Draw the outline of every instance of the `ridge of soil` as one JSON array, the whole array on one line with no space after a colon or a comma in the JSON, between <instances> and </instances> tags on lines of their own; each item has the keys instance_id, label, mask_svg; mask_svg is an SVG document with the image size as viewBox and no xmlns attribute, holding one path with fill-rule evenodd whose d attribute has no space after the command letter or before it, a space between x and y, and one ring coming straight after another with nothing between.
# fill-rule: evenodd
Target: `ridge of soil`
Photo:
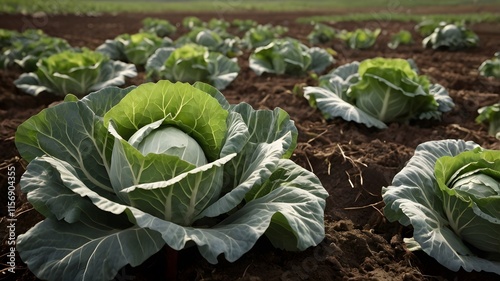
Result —
<instances>
[{"instance_id":1,"label":"ridge of soil","mask_svg":"<svg viewBox=\"0 0 500 281\"><path fill-rule=\"evenodd\" d=\"M392 179L412 156L416 146L424 141L444 139L461 139L473 141L486 148L500 149L500 142L487 134L486 126L476 124L477 108L499 102L500 81L478 76L477 67L499 50L500 30L494 23L478 23L471 26L481 40L478 48L454 52L425 49L419 44L422 38L412 30L416 22L391 22L374 20L363 22L339 22L332 25L338 29L372 28L380 27L384 30L374 47L363 50L351 50L338 40L322 46L334 49L337 53L335 67L354 61L381 56L385 57L412 58L423 73L446 88L456 104L453 110L444 114L441 121L420 121L407 124L392 124L383 131L340 119L325 121L320 112L311 108L306 100L291 93L295 85L315 85L316 81L309 77L279 76L265 74L258 77L248 66L248 52L237 59L242 69L237 78L222 92L230 103L248 102L255 108L282 108L287 111L299 130L298 146L291 159L315 173L329 192L325 214L326 237L322 243L303 252L287 252L274 249L264 237L246 255L231 264L221 257L218 265L211 265L202 258L194 247L180 251L178 280L482 280L498 280L498 275L482 272L451 272L423 253L406 251L402 238L411 236L411 228L388 222L382 212L381 187L390 185ZM218 14L168 13L162 14L123 14L92 17L62 15L36 18L20 15L1 15L0 27L20 31L28 27L42 28L49 35L64 38L73 46L93 48L123 33L136 33L141 26L141 19L148 16L160 17L179 24L185 16L197 16L206 21ZM7 167L15 166L17 183L27 164L21 160L14 144L15 130L23 121L60 99L46 94L36 97L25 95L12 83L22 73L17 69L0 70L0 200L3 206L7 206ZM306 36L312 30L312 26L296 23L295 19L304 13L265 13L253 11L249 13L224 13L224 19L249 18L264 23L280 24L289 28L287 35L306 42ZM126 267L120 273L117 280L158 280L164 267L165 257L159 252L137 268ZM29 204L17 185L17 235L22 234L42 218ZM392 50L386 47L391 34L401 29L412 31L416 43ZM37 280L17 256L16 274L0 274L0 280ZM7 237L6 207L0 210L0 234L3 240L0 263L6 267ZM138 85L145 82L143 71L137 77L128 80L128 85ZM176 36L187 31L180 28ZM436 10L429 9L420 11L429 13Z\"/></svg>"}]
</instances>

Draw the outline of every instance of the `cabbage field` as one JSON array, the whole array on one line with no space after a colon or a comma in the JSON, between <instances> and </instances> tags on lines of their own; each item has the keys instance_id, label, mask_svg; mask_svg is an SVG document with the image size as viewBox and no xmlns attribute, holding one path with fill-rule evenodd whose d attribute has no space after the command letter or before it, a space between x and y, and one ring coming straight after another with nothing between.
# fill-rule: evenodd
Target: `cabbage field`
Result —
<instances>
[{"instance_id":1,"label":"cabbage field","mask_svg":"<svg viewBox=\"0 0 500 281\"><path fill-rule=\"evenodd\" d=\"M128 13L93 15L38 15L0 14L0 198L2 202L0 232L2 238L0 280L253 280L498 280L500 273L500 201L500 114L500 54L500 22L496 21L462 21L450 15L449 25L428 21L367 17L360 21L348 20L312 22L297 18L325 13L234 11L230 13ZM161 133L187 145L189 152L164 145ZM157 192L159 183L176 186L179 191ZM178 199L182 206L180 212L170 205ZM460 12L475 12L475 8L460 7ZM159 150L174 152L154 158ZM422 15L436 13L430 8L421 10ZM498 5L486 11L498 15ZM493 117L477 117L487 110Z\"/></svg>"}]
</instances>

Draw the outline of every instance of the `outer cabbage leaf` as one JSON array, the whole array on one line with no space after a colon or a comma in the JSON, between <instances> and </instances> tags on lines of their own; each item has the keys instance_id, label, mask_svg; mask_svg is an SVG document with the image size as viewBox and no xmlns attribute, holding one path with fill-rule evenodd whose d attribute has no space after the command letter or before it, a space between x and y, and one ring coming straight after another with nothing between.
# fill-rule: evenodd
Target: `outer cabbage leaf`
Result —
<instances>
[{"instance_id":1,"label":"outer cabbage leaf","mask_svg":"<svg viewBox=\"0 0 500 281\"><path fill-rule=\"evenodd\" d=\"M304 87L304 97L309 100L309 102L319 109L323 114L326 119L331 119L335 117L340 117L347 121L355 121L353 122L364 124L368 127L375 127L381 129L387 128L387 125L383 122L374 117L352 104L342 99L336 92L342 92L341 85L337 84L335 92L333 88L334 83L330 83L331 90L320 87Z\"/></svg>"},{"instance_id":2,"label":"outer cabbage leaf","mask_svg":"<svg viewBox=\"0 0 500 281\"><path fill-rule=\"evenodd\" d=\"M298 169L290 172L280 177L276 177L269 184L279 186L279 188L265 192L261 198L254 199L238 210L229 217L211 228L182 228L167 221L161 220L148 214L133 210L133 215L137 220L137 224L145 228L155 229L161 233L169 246L175 249L182 249L188 241L194 241L198 246L201 254L211 263L217 263L217 256L222 253L228 261L234 261L251 248L259 237L267 231L271 234L270 238L277 246L290 250L303 250L320 242L324 236L324 227L321 219L327 193L318 188L318 182L310 182L306 175L316 177L309 172ZM280 224L291 230L291 234L280 231L281 235L291 235L296 237L289 243L284 244L282 238L272 231L273 226L278 228ZM286 178L290 179L305 180L311 190L306 191L302 188L296 188L282 183ZM316 219L306 219L315 213Z\"/></svg>"},{"instance_id":3,"label":"outer cabbage leaf","mask_svg":"<svg viewBox=\"0 0 500 281\"><path fill-rule=\"evenodd\" d=\"M34 45L33 43L49 37L42 30L28 29L21 33L11 30L4 29L0 29L0 67L5 68L12 66L12 65L16 59L22 59L23 54L18 52L23 49L28 45ZM32 49L28 47L27 49ZM50 47L47 48L50 50Z\"/></svg>"},{"instance_id":4,"label":"outer cabbage leaf","mask_svg":"<svg viewBox=\"0 0 500 281\"><path fill-rule=\"evenodd\" d=\"M231 22L231 25L238 28L238 31L243 32L245 32L252 28L252 27L256 27L258 24L258 22L254 20L248 19L237 19L239 18L235 19Z\"/></svg>"},{"instance_id":5,"label":"outer cabbage leaf","mask_svg":"<svg viewBox=\"0 0 500 281\"><path fill-rule=\"evenodd\" d=\"M110 60L98 53L93 52L87 49L83 49L83 52L67 51L44 58L38 61L36 72L22 74L15 82L16 86L27 93L35 96L45 91L50 92L56 95L63 96L70 93L79 96L83 96L91 92L110 86L118 86L125 83L125 77L133 77L138 74L134 65L124 63Z\"/></svg>"},{"instance_id":6,"label":"outer cabbage leaf","mask_svg":"<svg viewBox=\"0 0 500 281\"><path fill-rule=\"evenodd\" d=\"M336 36L338 31L334 28L324 24L320 23L315 23L313 29L307 36L308 41L313 45L321 44L325 44L333 40Z\"/></svg>"},{"instance_id":7,"label":"outer cabbage leaf","mask_svg":"<svg viewBox=\"0 0 500 281\"><path fill-rule=\"evenodd\" d=\"M397 69L392 73L388 73L387 69L380 69L380 72L376 70L375 73L365 73L357 84L350 87L348 93L355 101L356 106L365 112L383 122L404 121L408 120L414 116L423 106L430 106L435 108L433 112L438 106L432 95L427 94L428 90L424 89L421 84L416 81L409 79ZM398 85L394 83L401 83Z\"/></svg>"},{"instance_id":8,"label":"outer cabbage leaf","mask_svg":"<svg viewBox=\"0 0 500 281\"><path fill-rule=\"evenodd\" d=\"M452 223L447 215L451 209L454 214L464 211L463 206L455 205L456 209L452 207L456 202L449 201L452 197L445 194L453 192L449 190L444 191L437 185L439 180L436 176L435 171L438 159L444 156L456 156L463 152L470 151L478 148L478 145L472 142L466 142L459 140L444 140L440 141L431 141L418 145L414 155L406 165L394 178L391 186L382 188L382 196L385 203L384 214L391 221L397 221L406 226L411 224L413 228L413 238L408 241L412 246L413 250L421 249L440 263L450 269L456 271L461 267L467 271L488 271L500 274L500 261L489 260L476 254L464 243L459 235L453 231ZM484 229L480 228L475 231L489 233Z\"/></svg>"},{"instance_id":9,"label":"outer cabbage leaf","mask_svg":"<svg viewBox=\"0 0 500 281\"><path fill-rule=\"evenodd\" d=\"M215 203L208 207L201 213L200 217L215 217L228 212L236 208L245 198L245 196L253 187L261 185L271 176L272 172L276 169L278 162L291 141L291 135L289 134L271 143L250 144L246 144L241 154L236 157L227 165L226 174L225 189L226 193L222 196ZM240 163L247 163L242 167Z\"/></svg>"},{"instance_id":10,"label":"outer cabbage leaf","mask_svg":"<svg viewBox=\"0 0 500 281\"><path fill-rule=\"evenodd\" d=\"M221 35L209 29L203 28L195 28L185 35L177 39L175 43L178 47L190 43L192 43L206 47L213 51L215 51L218 46L223 43L223 39L222 39Z\"/></svg>"},{"instance_id":11,"label":"outer cabbage leaf","mask_svg":"<svg viewBox=\"0 0 500 281\"><path fill-rule=\"evenodd\" d=\"M16 31L7 29L0 29L0 44L2 47L2 51L4 48L8 48L13 45L13 42L17 39L15 38L20 36L20 33Z\"/></svg>"},{"instance_id":12,"label":"outer cabbage leaf","mask_svg":"<svg viewBox=\"0 0 500 281\"><path fill-rule=\"evenodd\" d=\"M433 33L435 29L439 27L440 25L444 25L447 23L442 22L438 22L434 20L430 19L426 19L415 25L414 30L418 32L421 36L426 37Z\"/></svg>"}]
</instances>

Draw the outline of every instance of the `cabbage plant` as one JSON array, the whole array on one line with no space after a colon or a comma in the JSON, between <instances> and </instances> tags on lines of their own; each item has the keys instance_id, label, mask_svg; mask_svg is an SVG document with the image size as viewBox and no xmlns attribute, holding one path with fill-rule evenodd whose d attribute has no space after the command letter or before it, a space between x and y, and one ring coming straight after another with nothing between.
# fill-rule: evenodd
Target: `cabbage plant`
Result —
<instances>
[{"instance_id":1,"label":"cabbage plant","mask_svg":"<svg viewBox=\"0 0 500 281\"><path fill-rule=\"evenodd\" d=\"M372 47L375 43L377 39L381 32L381 28L376 28L375 30L365 29L361 29L359 28L352 31L343 30L337 34L337 37L342 40L352 49L366 49Z\"/></svg>"},{"instance_id":2,"label":"cabbage plant","mask_svg":"<svg viewBox=\"0 0 500 281\"><path fill-rule=\"evenodd\" d=\"M196 27L206 27L206 23L197 17L193 16L189 16L182 19L182 25L184 28L191 29L192 29Z\"/></svg>"},{"instance_id":3,"label":"cabbage plant","mask_svg":"<svg viewBox=\"0 0 500 281\"><path fill-rule=\"evenodd\" d=\"M201 82L193 85L163 81L123 89L110 87L91 94L80 100L70 97L60 104L42 111L21 124L16 133L16 145L22 157L30 162L20 182L21 188L32 205L47 218L17 238L17 248L22 259L41 280L110 280L125 265L137 266L166 245L175 250L196 245L204 259L215 265L221 253L230 262L237 260L264 234L278 248L295 251L317 245L324 237L324 210L327 193L315 175L288 159L296 146L297 129L285 110L255 110L246 103L230 105L218 90Z\"/></svg>"},{"instance_id":4,"label":"cabbage plant","mask_svg":"<svg viewBox=\"0 0 500 281\"><path fill-rule=\"evenodd\" d=\"M249 29L250 30L246 31L242 38L242 42L243 46L248 49L254 49L259 47L266 46L274 40L280 37L288 31L288 28L278 25L275 26L268 24L264 25L258 25Z\"/></svg>"},{"instance_id":5,"label":"cabbage plant","mask_svg":"<svg viewBox=\"0 0 500 281\"><path fill-rule=\"evenodd\" d=\"M10 47L17 36L19 36L19 32L12 30L0 28L0 44L1 48L0 51L3 51L5 47L6 48Z\"/></svg>"},{"instance_id":6,"label":"cabbage plant","mask_svg":"<svg viewBox=\"0 0 500 281\"><path fill-rule=\"evenodd\" d=\"M123 61L132 63L136 65L145 65L149 57L158 49L162 47L168 47L173 45L171 38L165 37L161 38L154 34L146 32L141 32L134 34L123 34L118 36L113 40L107 40L101 45L96 48L96 51L107 55L110 59Z\"/></svg>"},{"instance_id":7,"label":"cabbage plant","mask_svg":"<svg viewBox=\"0 0 500 281\"><path fill-rule=\"evenodd\" d=\"M233 26L237 28L239 32L245 32L252 28L252 27L256 27L258 24L258 22L254 20L248 19L234 19L231 24L231 26Z\"/></svg>"},{"instance_id":8,"label":"cabbage plant","mask_svg":"<svg viewBox=\"0 0 500 281\"><path fill-rule=\"evenodd\" d=\"M197 81L207 82L219 89L225 89L237 76L240 70L235 58L231 59L217 52L210 52L207 47L202 46L195 44L187 44L179 48L160 48L149 59L145 67L147 73L147 77L154 80L167 79L167 80L193 83Z\"/></svg>"},{"instance_id":9,"label":"cabbage plant","mask_svg":"<svg viewBox=\"0 0 500 281\"><path fill-rule=\"evenodd\" d=\"M464 26L460 25L452 24L447 24L443 21L434 31L433 33L423 39L422 43L425 48L440 49L447 49L452 51L464 49L476 46L479 44L479 37L472 31Z\"/></svg>"},{"instance_id":10,"label":"cabbage plant","mask_svg":"<svg viewBox=\"0 0 500 281\"><path fill-rule=\"evenodd\" d=\"M493 58L486 60L480 65L478 69L481 76L499 78L500 80L500 52L496 52Z\"/></svg>"},{"instance_id":11,"label":"cabbage plant","mask_svg":"<svg viewBox=\"0 0 500 281\"><path fill-rule=\"evenodd\" d=\"M257 75L261 75L265 72L281 75L286 74L301 75L310 71L318 73L323 71L334 62L333 58L326 50L316 47L308 47L297 40L290 38L284 39L276 39L267 45L256 49L249 57L249 66Z\"/></svg>"},{"instance_id":12,"label":"cabbage plant","mask_svg":"<svg viewBox=\"0 0 500 281\"><path fill-rule=\"evenodd\" d=\"M426 37L433 33L435 29L442 25L446 25L446 22L442 21L438 21L431 19L425 19L417 24L416 26L415 24L414 30L420 34L421 36Z\"/></svg>"},{"instance_id":13,"label":"cabbage plant","mask_svg":"<svg viewBox=\"0 0 500 281\"><path fill-rule=\"evenodd\" d=\"M223 19L215 18L211 18L206 24L207 28L211 30L213 30L219 33L226 33L227 27L228 29L231 25L231 23Z\"/></svg>"},{"instance_id":14,"label":"cabbage plant","mask_svg":"<svg viewBox=\"0 0 500 281\"><path fill-rule=\"evenodd\" d=\"M36 70L36 64L39 59L47 57L51 55L59 53L66 50L71 50L72 48L66 40L59 38L46 35L40 31L28 30L22 33L12 33L14 34L4 49L2 49L3 53L0 56L0 67L11 67L15 65L19 66L24 72L32 72Z\"/></svg>"},{"instance_id":15,"label":"cabbage plant","mask_svg":"<svg viewBox=\"0 0 500 281\"><path fill-rule=\"evenodd\" d=\"M325 24L319 23L315 23L313 29L307 36L308 41L313 45L321 44L325 44L333 40L336 36L338 32L335 28L332 27Z\"/></svg>"},{"instance_id":16,"label":"cabbage plant","mask_svg":"<svg viewBox=\"0 0 500 281\"><path fill-rule=\"evenodd\" d=\"M42 92L46 91L59 96L64 96L71 93L78 96L82 96L94 91L110 86L117 86L125 84L125 77L134 77L138 74L134 65L118 61L114 61L99 53L84 48L80 51L69 50L40 59L36 64L37 68L35 72L21 74L19 78L14 81L15 85L24 92L36 96Z\"/></svg>"},{"instance_id":17,"label":"cabbage plant","mask_svg":"<svg viewBox=\"0 0 500 281\"><path fill-rule=\"evenodd\" d=\"M207 47L210 51L217 52L229 57L235 57L242 54L240 46L240 39L225 32L217 31L206 28L193 28L190 32L180 37L175 41L175 45L179 47L190 43L195 44L201 45Z\"/></svg>"},{"instance_id":18,"label":"cabbage plant","mask_svg":"<svg viewBox=\"0 0 500 281\"><path fill-rule=\"evenodd\" d=\"M151 17L147 17L142 20L142 24L143 26L140 30L141 33L146 32L155 34L159 37L166 37L170 35L171 35L177 31L177 28L173 25L167 20L156 18Z\"/></svg>"},{"instance_id":19,"label":"cabbage plant","mask_svg":"<svg viewBox=\"0 0 500 281\"><path fill-rule=\"evenodd\" d=\"M22 32L18 32L14 30L4 29L0 29L0 51L4 51L12 47L15 42L26 42L35 41L43 37L48 37L41 29L27 29Z\"/></svg>"},{"instance_id":20,"label":"cabbage plant","mask_svg":"<svg viewBox=\"0 0 500 281\"><path fill-rule=\"evenodd\" d=\"M390 42L388 43L388 47L392 49L396 49L400 44L408 45L414 42L413 41L412 35L409 31L405 30L400 30L399 32L395 33L391 36Z\"/></svg>"},{"instance_id":21,"label":"cabbage plant","mask_svg":"<svg viewBox=\"0 0 500 281\"><path fill-rule=\"evenodd\" d=\"M406 165L394 178L391 186L382 188L382 196L385 203L384 214L391 221L398 221L404 225L413 227L413 237L404 240L410 250L422 250L450 270L457 271L462 268L466 271L485 271L500 274L500 203L500 151L483 149L471 141L453 140L428 141L417 147L414 155Z\"/></svg>"},{"instance_id":22,"label":"cabbage plant","mask_svg":"<svg viewBox=\"0 0 500 281\"><path fill-rule=\"evenodd\" d=\"M486 123L488 126L488 134L495 137L500 140L500 103L496 103L491 105L482 107L478 109L478 115L475 120L478 123Z\"/></svg>"},{"instance_id":23,"label":"cabbage plant","mask_svg":"<svg viewBox=\"0 0 500 281\"><path fill-rule=\"evenodd\" d=\"M442 113L451 110L454 104L446 89L438 84L431 84L427 76L419 75L412 60L384 58L366 59L360 63L356 61L339 67L320 77L318 87L304 87L304 97L309 100L310 105L319 109L328 120L334 117L340 117L348 121L352 121L381 129L387 128L387 123L396 122L407 122L413 119L440 119Z\"/></svg>"}]
</instances>

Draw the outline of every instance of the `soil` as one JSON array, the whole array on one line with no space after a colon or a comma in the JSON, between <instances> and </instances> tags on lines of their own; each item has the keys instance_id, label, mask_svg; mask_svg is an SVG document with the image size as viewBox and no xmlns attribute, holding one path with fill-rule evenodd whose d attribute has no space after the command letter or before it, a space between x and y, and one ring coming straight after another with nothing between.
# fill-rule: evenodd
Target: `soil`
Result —
<instances>
[{"instance_id":1,"label":"soil","mask_svg":"<svg viewBox=\"0 0 500 281\"><path fill-rule=\"evenodd\" d=\"M417 144L430 140L449 139L471 140L486 148L500 149L500 142L487 134L487 126L475 124L477 108L499 102L500 82L478 76L477 67L500 49L500 29L498 23L477 23L470 26L480 37L480 46L469 50L453 52L424 49L420 43L422 37L413 33L416 43L393 50L386 47L391 34L402 29L413 31L415 22L379 21L374 10L374 21L329 23L335 28L351 30L360 27L380 27L384 30L374 47L363 50L350 50L340 40L323 45L337 51L335 67L350 62L380 56L414 59L423 74L447 88L456 105L451 112L444 114L441 121L422 121L405 124L392 124L385 130L374 129L340 119L325 121L320 112L311 108L306 100L291 93L295 85L315 85L315 80L309 77L263 75L258 77L248 66L248 52L238 58L242 71L223 93L231 103L248 102L255 108L282 108L288 112L299 128L299 142L292 159L318 176L329 193L325 214L326 237L318 246L302 252L287 252L274 249L264 237L246 254L236 262L230 263L221 258L217 265L208 264L194 248L179 251L178 280L483 280L498 280L498 275L482 272L450 271L423 253L407 251L401 239L411 236L411 228L388 222L382 212L381 187L390 185L392 179L411 157ZM220 16L228 21L237 18L249 18L264 23L279 24L289 27L288 35L305 41L312 26L294 22L298 16L322 14L326 12L290 13L270 13L258 12L238 13L222 10L216 14L201 13L129 14L86 16L63 15L49 16L0 15L0 27L21 31L27 28L40 28L50 35L64 38L73 46L94 48L122 33L136 33L141 26L141 19L147 16L159 17L180 24L184 17L194 15L204 20ZM0 71L0 200L5 207L8 183L8 170L15 166L16 184L24 171L26 163L20 159L14 143L15 128L28 118L60 99L47 95L33 97L23 93L14 86L13 81L22 73L15 68ZM162 280L165 257L159 252L137 268L124 267L115 280ZM43 218L33 210L17 186L17 217L16 234L21 234ZM16 274L1 271L0 280L37 280L17 256ZM0 234L2 238L1 265L6 268L7 234L6 208L1 208ZM495 7L456 7L462 11L494 11ZM434 9L426 8L410 11L414 13L447 12L447 8ZM143 71L137 77L128 80L128 85L145 82ZM180 27L174 38L187 31ZM328 12L344 13L349 11Z\"/></svg>"}]
</instances>

